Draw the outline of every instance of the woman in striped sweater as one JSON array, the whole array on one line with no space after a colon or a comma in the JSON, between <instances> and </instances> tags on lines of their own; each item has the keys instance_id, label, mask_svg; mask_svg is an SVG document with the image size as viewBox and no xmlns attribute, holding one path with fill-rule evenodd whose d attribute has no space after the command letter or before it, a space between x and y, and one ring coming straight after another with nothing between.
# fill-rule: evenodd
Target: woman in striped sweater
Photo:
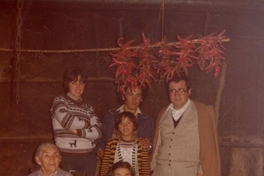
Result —
<instances>
[{"instance_id":1,"label":"woman in striped sweater","mask_svg":"<svg viewBox=\"0 0 264 176\"><path fill-rule=\"evenodd\" d=\"M150 174L149 158L148 149L143 148L138 145L139 138L134 135L134 132L137 128L137 122L136 118L134 114L130 112L121 112L117 117L115 123L115 129L120 132L120 135L117 137L109 140L106 146L101 167L101 176L106 176L109 170L114 163L121 161L125 161L131 164L131 165L135 171L135 176L149 176Z\"/></svg>"}]
</instances>

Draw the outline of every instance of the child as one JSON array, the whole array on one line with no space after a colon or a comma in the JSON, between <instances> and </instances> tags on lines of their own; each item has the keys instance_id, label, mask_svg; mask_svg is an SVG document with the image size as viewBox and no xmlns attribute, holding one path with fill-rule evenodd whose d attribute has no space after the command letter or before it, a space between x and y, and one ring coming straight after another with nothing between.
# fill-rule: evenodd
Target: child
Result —
<instances>
[{"instance_id":1,"label":"child","mask_svg":"<svg viewBox=\"0 0 264 176\"><path fill-rule=\"evenodd\" d=\"M124 161L130 163L135 172L135 176L150 176L150 171L149 160L148 149L143 148L138 145L139 138L135 137L134 133L137 129L137 120L134 114L130 112L123 112L118 114L115 120L115 129L120 132L120 136L109 140L106 146L102 162L101 169L101 176L106 176L109 170L113 164L120 161Z\"/></svg>"},{"instance_id":2,"label":"child","mask_svg":"<svg viewBox=\"0 0 264 176\"><path fill-rule=\"evenodd\" d=\"M113 165L110 170L108 174L108 176L135 176L134 170L131 165L128 162L124 162L120 161L114 164Z\"/></svg>"}]
</instances>

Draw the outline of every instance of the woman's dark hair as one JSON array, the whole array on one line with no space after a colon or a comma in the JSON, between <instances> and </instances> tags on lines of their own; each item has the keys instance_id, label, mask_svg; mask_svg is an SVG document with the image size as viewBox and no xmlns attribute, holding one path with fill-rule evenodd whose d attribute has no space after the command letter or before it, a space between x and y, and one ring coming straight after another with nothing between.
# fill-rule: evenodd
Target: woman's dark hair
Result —
<instances>
[{"instance_id":1,"label":"woman's dark hair","mask_svg":"<svg viewBox=\"0 0 264 176\"><path fill-rule=\"evenodd\" d=\"M73 81L77 81L79 74L81 78L81 81L85 82L83 83L86 83L87 77L84 71L83 70L83 69L76 67L78 68L69 68L65 70L63 77L63 88L65 93L67 93L69 90L69 83Z\"/></svg>"},{"instance_id":2,"label":"woman's dark hair","mask_svg":"<svg viewBox=\"0 0 264 176\"><path fill-rule=\"evenodd\" d=\"M184 74L175 74L173 78L170 80L166 82L165 83L165 87L168 92L169 86L169 85L171 82L175 82L176 83L181 81L185 81L187 89L188 90L192 89L191 88L191 83L187 76Z\"/></svg>"},{"instance_id":3,"label":"woman's dark hair","mask_svg":"<svg viewBox=\"0 0 264 176\"><path fill-rule=\"evenodd\" d=\"M114 163L110 169L107 175L108 176L114 176L115 172L116 169L121 168L125 168L129 170L131 175L131 176L135 176L135 174L134 170L131 165L127 162L121 161Z\"/></svg>"},{"instance_id":4,"label":"woman's dark hair","mask_svg":"<svg viewBox=\"0 0 264 176\"><path fill-rule=\"evenodd\" d=\"M124 118L127 118L133 123L134 127L134 131L137 130L138 127L137 120L134 114L130 112L126 111L122 112L116 116L115 121L115 128L118 132L119 130L118 125L121 123Z\"/></svg>"}]
</instances>

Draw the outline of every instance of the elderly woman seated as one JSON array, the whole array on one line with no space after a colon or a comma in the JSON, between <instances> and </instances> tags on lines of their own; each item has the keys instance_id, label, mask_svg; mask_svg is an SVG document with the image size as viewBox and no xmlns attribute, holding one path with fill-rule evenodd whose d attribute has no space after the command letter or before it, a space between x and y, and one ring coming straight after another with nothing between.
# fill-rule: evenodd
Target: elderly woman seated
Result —
<instances>
[{"instance_id":1,"label":"elderly woman seated","mask_svg":"<svg viewBox=\"0 0 264 176\"><path fill-rule=\"evenodd\" d=\"M37 164L40 165L40 169L39 169L28 176L72 176L71 174L59 168L59 165L61 161L61 155L58 149L54 144L48 142L46 143L42 143L36 150L35 155L34 157Z\"/></svg>"}]
</instances>

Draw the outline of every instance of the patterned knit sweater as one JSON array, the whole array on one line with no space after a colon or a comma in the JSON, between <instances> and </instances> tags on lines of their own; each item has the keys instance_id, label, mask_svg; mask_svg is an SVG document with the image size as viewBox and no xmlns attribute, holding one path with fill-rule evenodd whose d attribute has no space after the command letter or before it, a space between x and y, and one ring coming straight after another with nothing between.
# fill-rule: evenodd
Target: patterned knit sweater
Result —
<instances>
[{"instance_id":1,"label":"patterned knit sweater","mask_svg":"<svg viewBox=\"0 0 264 176\"><path fill-rule=\"evenodd\" d=\"M119 153L121 152L119 151L118 150L118 143L120 142L120 138L113 138L115 139L110 139L107 144L104 151L104 155L101 167L101 176L106 176L110 168L114 163L114 161L118 162L118 158L115 158L115 156L117 156L116 152ZM137 142L138 140L137 138L135 144L137 145L137 149L134 154L136 159L134 169L139 171L136 174L136 175L141 176L150 176L150 171L149 158L148 149L145 149L139 146L138 146Z\"/></svg>"},{"instance_id":2,"label":"patterned knit sweater","mask_svg":"<svg viewBox=\"0 0 264 176\"><path fill-rule=\"evenodd\" d=\"M50 111L52 120L52 124L54 132L54 137L56 144L61 151L67 153L87 153L91 151L96 147L94 141L102 137L101 130L101 124L98 118L95 114L93 109L90 105L80 102L78 102L66 95L62 95L54 98ZM70 129L77 129L77 134L70 133Z\"/></svg>"}]
</instances>

